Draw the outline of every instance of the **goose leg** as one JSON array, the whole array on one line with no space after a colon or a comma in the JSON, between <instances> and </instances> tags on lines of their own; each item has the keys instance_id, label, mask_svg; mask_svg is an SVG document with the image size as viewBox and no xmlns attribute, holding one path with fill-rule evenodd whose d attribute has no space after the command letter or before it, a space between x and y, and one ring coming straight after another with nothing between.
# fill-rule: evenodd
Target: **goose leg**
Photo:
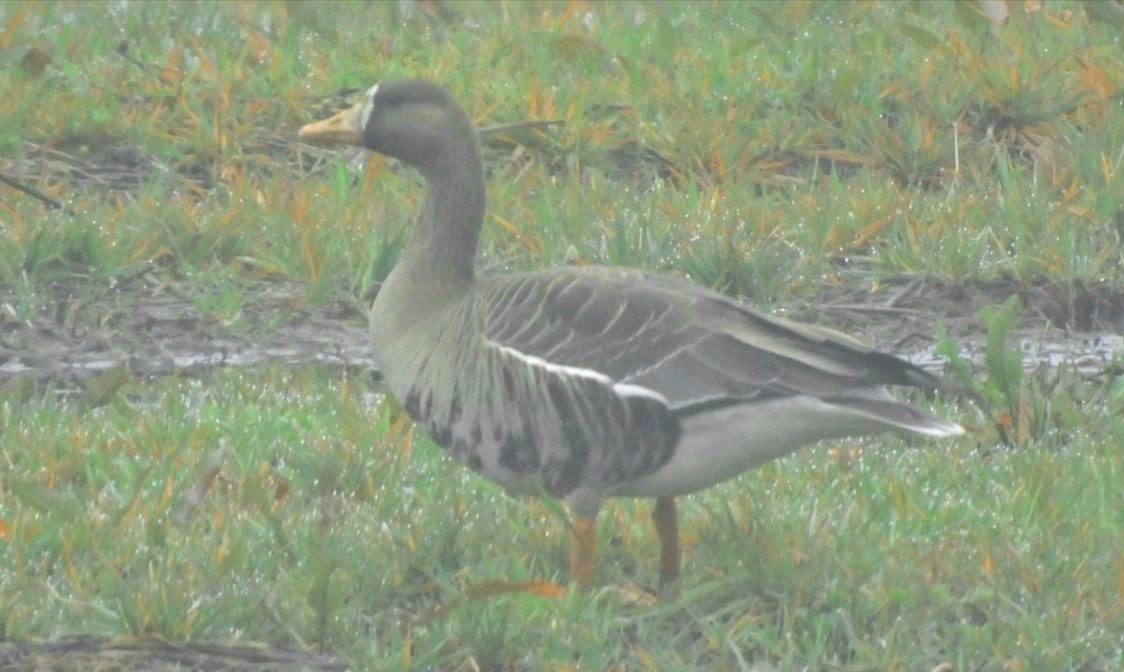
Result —
<instances>
[{"instance_id":1,"label":"goose leg","mask_svg":"<svg viewBox=\"0 0 1124 672\"><path fill-rule=\"evenodd\" d=\"M582 587L588 586L592 578L596 543L596 518L574 514L571 527L571 549L570 567L571 579Z\"/></svg>"},{"instance_id":2,"label":"goose leg","mask_svg":"<svg viewBox=\"0 0 1124 672\"><path fill-rule=\"evenodd\" d=\"M660 588L666 587L679 576L681 556L678 532L677 509L673 498L658 498L652 513L652 519L661 543L660 572Z\"/></svg>"}]
</instances>

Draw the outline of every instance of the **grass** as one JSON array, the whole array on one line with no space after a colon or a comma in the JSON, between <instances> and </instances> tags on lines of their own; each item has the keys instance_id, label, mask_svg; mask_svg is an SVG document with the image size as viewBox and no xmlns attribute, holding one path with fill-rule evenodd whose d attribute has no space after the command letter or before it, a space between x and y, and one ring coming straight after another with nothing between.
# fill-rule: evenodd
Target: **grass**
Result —
<instances>
[{"instance_id":1,"label":"grass","mask_svg":"<svg viewBox=\"0 0 1124 672\"><path fill-rule=\"evenodd\" d=\"M1119 280L1122 149L1119 38L1109 25L1088 21L1078 5L1036 14L999 31L974 11L953 5L796 3L778 9L750 3L591 8L578 5L449 5L456 18L432 19L421 9L405 20L387 6L317 12L253 4L95 10L64 4L6 7L0 44L14 67L0 87L0 109L8 120L0 145L12 159L7 171L35 175L40 189L82 212L83 227L61 213L44 218L41 202L8 195L1 279L47 278L76 264L110 278L158 258L175 267L204 268L233 264L306 281L312 289L360 283L380 235L371 224L402 221L418 199L414 179L388 178L378 162L354 186L339 162L292 141L297 126L343 103L333 92L404 75L430 77L450 85L481 125L555 118L562 124L521 134L522 150L513 154L506 133L494 138L485 255L491 261L518 268L574 262L624 263L693 275L729 291L772 300L817 289L826 260L841 255L864 257L874 277L926 273L958 281L1001 277L1099 282ZM616 220L626 231L655 216L659 219L647 252L607 242ZM762 279L747 250L760 246L801 251ZM194 38L172 45L158 36L183 33ZM30 49L46 61L28 66Z\"/></svg>"},{"instance_id":2,"label":"grass","mask_svg":"<svg viewBox=\"0 0 1124 672\"><path fill-rule=\"evenodd\" d=\"M5 568L0 585L0 627L8 639L74 633L312 642L364 669L458 668L471 658L483 669L631 667L729 669L742 661L769 660L783 668L930 669L943 661L963 669L1112 669L1122 654L1117 636L1124 614L1118 591L1124 522L1118 484L1124 433L1124 389L1117 382L1098 405L1071 401L1062 412L1077 418L1077 432L1059 426L1022 446L1005 450L977 440L907 448L900 441L848 442L806 451L685 501L687 561L681 589L657 604L637 603L612 585L653 585L657 547L645 502L614 502L601 521L603 552L597 582L610 588L549 598L520 593L471 598L473 587L491 581L566 580L566 534L557 512L543 502L515 499L458 468L361 383L320 370L272 368L251 372L228 368L205 380L171 378L127 383L113 400L93 409L43 394L3 404Z\"/></svg>"},{"instance_id":3,"label":"grass","mask_svg":"<svg viewBox=\"0 0 1124 672\"><path fill-rule=\"evenodd\" d=\"M574 263L621 264L686 275L727 293L781 306L836 286L875 287L898 278L925 276L965 285L995 281L1124 288L1124 114L1120 28L1063 1L994 28L968 3L365 4L75 3L0 4L0 169L73 212L0 186L0 346L15 349L36 335L19 326L56 307L53 286L77 287L68 309L95 325L106 297L127 311L131 286L186 295L202 315L235 329L271 283L301 287L298 304L356 301L390 270L420 196L416 178L374 158L357 167L345 156L297 144L296 128L342 105L378 79L420 75L449 85L482 128L539 119L559 124L485 131L490 203L482 248L485 266L513 270ZM598 590L545 598L529 580L566 581L565 521L550 503L516 499L455 467L358 375L311 367L219 370L201 378L102 379L80 395L63 379L36 386L13 378L0 389L0 639L137 634L192 640L240 639L318 646L357 669L748 669L768 663L782 669L1112 670L1124 666L1124 495L1124 396L1118 360L1092 379L1063 367L1026 375L1002 338L1014 316L1010 307L987 313L989 363L973 375L991 406L938 408L969 426L968 439L939 445L844 441L807 450L681 502L688 555L676 592L653 605L628 587L654 584L657 547L645 503L613 502L602 516Z\"/></svg>"}]
</instances>

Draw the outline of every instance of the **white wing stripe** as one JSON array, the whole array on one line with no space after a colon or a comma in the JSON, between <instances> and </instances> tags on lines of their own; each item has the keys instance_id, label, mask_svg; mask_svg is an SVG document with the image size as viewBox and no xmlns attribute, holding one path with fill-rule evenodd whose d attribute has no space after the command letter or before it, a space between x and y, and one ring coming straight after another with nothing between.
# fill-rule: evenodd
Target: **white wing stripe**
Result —
<instances>
[{"instance_id":1,"label":"white wing stripe","mask_svg":"<svg viewBox=\"0 0 1124 672\"><path fill-rule=\"evenodd\" d=\"M640 385L627 383L615 383L607 376L595 370L584 368L551 363L539 357L527 354L510 347L499 344L489 339L484 339L487 345L530 366L545 368L548 372L590 379L612 388L614 392L623 397L645 397L653 399L665 405L669 405L667 398L661 394L649 388Z\"/></svg>"},{"instance_id":2,"label":"white wing stripe","mask_svg":"<svg viewBox=\"0 0 1124 672\"><path fill-rule=\"evenodd\" d=\"M669 407L670 405L666 397L659 393L649 388L634 384L624 383L618 383L613 385L613 390L622 397L647 397L655 400Z\"/></svg>"},{"instance_id":3,"label":"white wing stripe","mask_svg":"<svg viewBox=\"0 0 1124 672\"><path fill-rule=\"evenodd\" d=\"M486 345L498 349L501 353L515 358L530 366L544 368L549 372L572 376L592 379L607 386L613 386L613 381L607 376L595 370L551 363L539 357L527 354L510 347L505 346L485 338Z\"/></svg>"}]
</instances>

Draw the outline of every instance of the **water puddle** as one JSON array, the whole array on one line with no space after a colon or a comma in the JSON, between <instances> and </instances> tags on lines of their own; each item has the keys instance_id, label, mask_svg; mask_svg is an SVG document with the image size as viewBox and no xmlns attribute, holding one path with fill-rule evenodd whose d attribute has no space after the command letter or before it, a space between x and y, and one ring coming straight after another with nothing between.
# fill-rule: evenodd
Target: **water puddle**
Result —
<instances>
[{"instance_id":1,"label":"water puddle","mask_svg":"<svg viewBox=\"0 0 1124 672\"><path fill-rule=\"evenodd\" d=\"M301 303L299 288L270 285L256 290L240 311L242 318L237 329L202 313L188 300L152 295L153 288L116 289L102 301L78 302L76 288L60 285L38 314L25 319L12 310L0 311L0 381L20 375L36 379L84 378L121 365L137 378L198 373L219 367L253 367L271 364L367 369L373 366L365 314L352 303L338 300L310 306ZM792 317L805 321L821 321L935 372L946 369L946 361L936 354L932 339L939 318L958 344L960 356L982 369L986 338L978 313L983 306L1003 303L1011 287L957 287L913 280L894 291L890 304L880 295L851 291L807 303ZM1064 365L1082 374L1093 375L1124 361L1124 291L1108 290L1083 313L1058 307L1065 293L1016 287L1030 294L1018 327L1008 335L1009 347L1019 347L1025 369L1052 369ZM1086 331L1049 326L1083 321L1093 325ZM0 309L9 306L0 290Z\"/></svg>"},{"instance_id":2,"label":"water puddle","mask_svg":"<svg viewBox=\"0 0 1124 672\"><path fill-rule=\"evenodd\" d=\"M181 342L178 350L162 346L158 352L130 352L118 351L76 352L54 357L16 355L7 357L0 366L0 379L20 375L36 378L75 377L81 378L122 365L134 376L145 377L179 374L192 374L219 367L252 367L270 364L298 365L309 364L343 368L372 368L374 364L364 330L355 328L352 333L337 333L336 337L282 346L258 346L251 343L227 343L222 347L204 347L192 349ZM1108 334L1036 334L1012 339L1011 343L1020 349L1025 370L1052 369L1064 365L1079 373L1093 375L1124 359L1124 336ZM919 349L897 353L927 370L939 372L945 369L946 359L936 353L935 346L930 345ZM979 368L984 365L985 343L982 337L957 340L960 356Z\"/></svg>"},{"instance_id":3,"label":"water puddle","mask_svg":"<svg viewBox=\"0 0 1124 672\"><path fill-rule=\"evenodd\" d=\"M1011 338L1008 347L1018 347L1022 355L1023 367L1027 370L1047 369L1051 370L1063 365L1078 373L1092 375L1102 372L1115 361L1118 365L1124 362L1124 336L1107 334L1054 334ZM984 367L985 342L981 337L958 341L958 354L977 367ZM940 371L945 367L946 359L936 353L935 346L930 346L916 352L905 355L909 360L927 370Z\"/></svg>"}]
</instances>

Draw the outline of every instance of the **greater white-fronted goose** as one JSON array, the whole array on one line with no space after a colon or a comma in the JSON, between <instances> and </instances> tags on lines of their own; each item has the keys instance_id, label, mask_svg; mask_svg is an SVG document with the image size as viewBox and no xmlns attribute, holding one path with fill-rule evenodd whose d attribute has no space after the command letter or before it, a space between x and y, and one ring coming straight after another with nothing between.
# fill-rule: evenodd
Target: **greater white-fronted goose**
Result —
<instances>
[{"instance_id":1,"label":"greater white-fronted goose","mask_svg":"<svg viewBox=\"0 0 1124 672\"><path fill-rule=\"evenodd\" d=\"M744 304L681 279L622 268L576 267L477 278L473 261L485 211L485 179L474 126L449 93L430 82L411 80L375 84L355 107L300 129L300 138L313 142L358 145L418 168L428 185L424 205L400 260L382 285L369 315L373 354L390 390L433 439L475 471L519 493L546 494L565 500L572 514L571 578L584 585L592 579L596 516L604 497L655 497L653 519L661 541L660 582L665 585L679 574L680 554L674 497L706 488L817 440L890 431L933 437L961 435L962 427L896 400L884 388L888 384L941 390L946 382L899 358L872 350L838 332L760 314Z\"/></svg>"}]
</instances>

